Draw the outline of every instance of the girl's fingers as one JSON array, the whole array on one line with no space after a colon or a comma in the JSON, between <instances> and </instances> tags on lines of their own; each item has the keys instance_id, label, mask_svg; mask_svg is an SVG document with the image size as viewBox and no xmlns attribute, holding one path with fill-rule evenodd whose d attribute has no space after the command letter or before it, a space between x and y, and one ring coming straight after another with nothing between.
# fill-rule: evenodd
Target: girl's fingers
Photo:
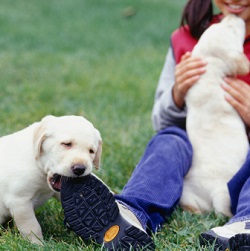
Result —
<instances>
[{"instance_id":1,"label":"girl's fingers","mask_svg":"<svg viewBox=\"0 0 250 251\"><path fill-rule=\"evenodd\" d=\"M250 86L248 85L243 81L238 79L232 78L226 78L225 80L226 84L222 84L223 89L228 93L225 95L225 99L233 106L240 115L247 126L250 126Z\"/></svg>"},{"instance_id":2,"label":"girl's fingers","mask_svg":"<svg viewBox=\"0 0 250 251\"><path fill-rule=\"evenodd\" d=\"M180 63L176 65L175 72L175 83L173 89L173 97L176 104L179 108L182 108L184 104L186 94L191 86L195 83L206 70L206 62L200 58L192 57L190 51L182 56L181 61Z\"/></svg>"}]
</instances>

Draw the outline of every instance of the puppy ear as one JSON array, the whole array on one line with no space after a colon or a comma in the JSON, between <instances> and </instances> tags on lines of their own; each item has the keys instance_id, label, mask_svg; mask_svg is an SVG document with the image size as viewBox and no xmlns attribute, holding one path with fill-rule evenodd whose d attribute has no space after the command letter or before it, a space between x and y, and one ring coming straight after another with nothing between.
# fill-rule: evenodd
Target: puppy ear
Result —
<instances>
[{"instance_id":1,"label":"puppy ear","mask_svg":"<svg viewBox=\"0 0 250 251\"><path fill-rule=\"evenodd\" d=\"M97 129L96 130L95 128L98 139L98 146L97 151L95 156L95 160L94 158L93 163L96 169L98 170L100 166L100 163L102 151L102 141L100 133Z\"/></svg>"},{"instance_id":2,"label":"puppy ear","mask_svg":"<svg viewBox=\"0 0 250 251\"><path fill-rule=\"evenodd\" d=\"M36 161L39 158L42 152L42 143L44 142L47 137L45 128L41 121L40 121L34 131L33 138L33 142L35 157Z\"/></svg>"},{"instance_id":3,"label":"puppy ear","mask_svg":"<svg viewBox=\"0 0 250 251\"><path fill-rule=\"evenodd\" d=\"M236 61L238 69L237 70L237 74L240 75L245 75L249 73L250 68L249 61L245 54L241 53L243 54L240 54Z\"/></svg>"},{"instance_id":4,"label":"puppy ear","mask_svg":"<svg viewBox=\"0 0 250 251\"><path fill-rule=\"evenodd\" d=\"M234 76L234 77L238 75L246 75L249 71L250 67L248 58L242 52L234 51L229 52L224 50L221 50L221 52L217 51L217 55L219 55L219 56L227 66L230 71L230 75ZM216 54L213 55L216 57Z\"/></svg>"}]
</instances>

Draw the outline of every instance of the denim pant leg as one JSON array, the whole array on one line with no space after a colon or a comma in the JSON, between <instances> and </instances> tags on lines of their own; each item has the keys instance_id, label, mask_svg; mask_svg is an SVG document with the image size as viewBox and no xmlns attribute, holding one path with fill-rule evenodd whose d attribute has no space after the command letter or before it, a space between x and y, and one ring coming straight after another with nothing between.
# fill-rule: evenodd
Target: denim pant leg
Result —
<instances>
[{"instance_id":1,"label":"denim pant leg","mask_svg":"<svg viewBox=\"0 0 250 251\"><path fill-rule=\"evenodd\" d=\"M173 211L174 208L178 203L182 193L183 181L185 175L191 166L192 156L192 148L185 131L176 127L170 127L158 133L149 143L141 159L128 182L122 191L120 195L116 195L116 199L122 203L126 204L134 213L138 218L145 229L148 227L154 233L157 229Z\"/></svg>"},{"instance_id":2,"label":"denim pant leg","mask_svg":"<svg viewBox=\"0 0 250 251\"><path fill-rule=\"evenodd\" d=\"M228 186L230 194L232 206L232 211L234 215L230 220L229 223L246 220L250 219L250 152L249 150L248 155L246 161L242 167L238 172L231 180L228 184Z\"/></svg>"}]
</instances>

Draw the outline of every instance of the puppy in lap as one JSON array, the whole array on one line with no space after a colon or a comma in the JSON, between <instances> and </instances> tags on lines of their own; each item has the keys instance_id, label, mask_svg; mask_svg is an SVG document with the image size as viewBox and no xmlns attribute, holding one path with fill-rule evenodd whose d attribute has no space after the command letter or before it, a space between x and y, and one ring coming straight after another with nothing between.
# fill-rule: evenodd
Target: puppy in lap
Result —
<instances>
[{"instance_id":1,"label":"puppy in lap","mask_svg":"<svg viewBox=\"0 0 250 251\"><path fill-rule=\"evenodd\" d=\"M192 165L184 181L183 195L180 202L182 206L195 212L215 211L231 217L229 193L227 187L227 183L241 167L245 161L247 154L249 145L244 124L241 118L237 112L225 99L225 91L222 89L221 84L226 84L223 79L228 76L246 75L249 71L249 61L243 52L243 44L245 36L245 22L240 18L234 15L227 15L220 23L211 25L203 34L192 52L193 56L204 58L207 62L206 72L200 78L189 90L186 97L187 113L187 132L193 148L193 158Z\"/></svg>"}]
</instances>

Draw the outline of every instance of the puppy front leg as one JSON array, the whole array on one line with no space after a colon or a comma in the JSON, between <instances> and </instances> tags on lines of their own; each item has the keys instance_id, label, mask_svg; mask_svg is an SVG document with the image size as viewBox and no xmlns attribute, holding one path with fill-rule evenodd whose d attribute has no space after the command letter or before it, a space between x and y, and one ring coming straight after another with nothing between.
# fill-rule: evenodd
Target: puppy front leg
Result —
<instances>
[{"instance_id":1,"label":"puppy front leg","mask_svg":"<svg viewBox=\"0 0 250 251\"><path fill-rule=\"evenodd\" d=\"M15 222L18 229L23 237L27 238L33 243L37 244L42 245L42 243L43 237L41 228L39 223L38 222L32 205L22 205L18 204L12 211L11 209L12 216Z\"/></svg>"}]
</instances>

